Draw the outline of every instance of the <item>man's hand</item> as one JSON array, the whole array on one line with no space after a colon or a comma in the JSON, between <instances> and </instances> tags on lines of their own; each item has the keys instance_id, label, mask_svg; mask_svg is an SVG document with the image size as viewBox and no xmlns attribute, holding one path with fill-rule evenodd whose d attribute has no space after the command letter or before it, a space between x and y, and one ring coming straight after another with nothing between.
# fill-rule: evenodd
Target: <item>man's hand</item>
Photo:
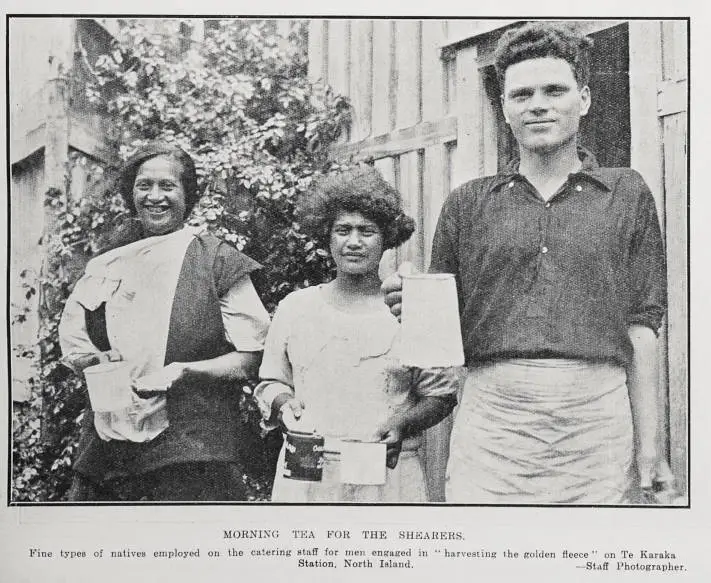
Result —
<instances>
[{"instance_id":1,"label":"man's hand","mask_svg":"<svg viewBox=\"0 0 711 583\"><path fill-rule=\"evenodd\" d=\"M639 452L636 457L637 466L639 478L639 486L641 490L653 490L658 487L664 490L670 490L673 488L674 478L673 474L666 460L657 455L656 452Z\"/></svg>"},{"instance_id":2,"label":"man's hand","mask_svg":"<svg viewBox=\"0 0 711 583\"><path fill-rule=\"evenodd\" d=\"M407 275L413 273L414 268L411 262L403 262L399 267L397 272L391 275L384 280L382 284L381 289L385 297L384 300L390 309L391 313L400 320L402 305L402 275Z\"/></svg>"}]
</instances>

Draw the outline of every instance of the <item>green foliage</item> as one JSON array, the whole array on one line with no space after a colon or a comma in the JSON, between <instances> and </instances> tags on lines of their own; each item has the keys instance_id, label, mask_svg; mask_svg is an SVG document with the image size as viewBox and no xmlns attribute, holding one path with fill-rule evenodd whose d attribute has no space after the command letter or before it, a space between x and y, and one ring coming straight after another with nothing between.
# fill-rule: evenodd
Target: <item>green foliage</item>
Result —
<instances>
[{"instance_id":1,"label":"green foliage","mask_svg":"<svg viewBox=\"0 0 711 583\"><path fill-rule=\"evenodd\" d=\"M349 103L326 86L310 83L306 74L306 22L297 23L286 39L278 35L273 21L231 20L209 21L203 42L197 43L165 30L187 30L193 22L161 21L162 34L151 21L123 21L120 34L107 54L90 64L95 80L86 88L90 104L112 120L110 137L120 143L116 166L141 144L153 139L173 140L191 154L197 163L202 197L189 222L206 225L220 236L265 265L255 283L266 306L271 310L289 291L331 279L333 266L327 252L302 232L294 214L296 201L307 193L313 177L340 169L328 159L328 149L349 121ZM102 239L125 213L120 195L110 188L109 170L79 155L72 155L64 191L53 190L46 193L46 204L56 211L57 230L44 241L49 254L39 282L28 282L28 289L40 289L41 300L40 365L31 380L33 400L16 406L13 433L13 501L60 500L65 495L85 396L82 378L61 365L57 328L64 303L87 258L99 249ZM243 395L243 416L254 429L253 457L245 477L252 499L263 499L268 494L271 476L265 469L276 445L270 437L265 446L257 432L257 413L247 386ZM86 188L78 197L71 179L78 165L86 179Z\"/></svg>"}]
</instances>

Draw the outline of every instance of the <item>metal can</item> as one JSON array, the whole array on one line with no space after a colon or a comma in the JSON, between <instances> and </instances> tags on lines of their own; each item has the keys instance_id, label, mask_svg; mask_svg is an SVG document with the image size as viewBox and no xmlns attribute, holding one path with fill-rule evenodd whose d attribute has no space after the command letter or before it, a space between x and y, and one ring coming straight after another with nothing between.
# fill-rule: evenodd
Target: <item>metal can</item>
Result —
<instances>
[{"instance_id":1,"label":"metal can","mask_svg":"<svg viewBox=\"0 0 711 583\"><path fill-rule=\"evenodd\" d=\"M283 476L290 479L305 481L322 481L324 458L324 437L318 434L289 431L285 437L285 451Z\"/></svg>"}]
</instances>

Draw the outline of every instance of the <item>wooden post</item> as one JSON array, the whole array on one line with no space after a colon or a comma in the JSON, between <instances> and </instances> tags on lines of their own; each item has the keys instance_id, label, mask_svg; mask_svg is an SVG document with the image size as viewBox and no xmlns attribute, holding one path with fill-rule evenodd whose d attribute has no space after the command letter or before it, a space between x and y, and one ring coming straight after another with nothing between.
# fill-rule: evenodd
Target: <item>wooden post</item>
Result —
<instances>
[{"instance_id":1,"label":"wooden post","mask_svg":"<svg viewBox=\"0 0 711 583\"><path fill-rule=\"evenodd\" d=\"M48 58L49 68L45 89L46 103L44 158L44 186L41 197L52 188L64 193L69 149L69 105L70 79L77 22L73 19L49 19L41 23L47 26L47 33L51 39ZM58 310L56 292L50 286L40 286L39 311L40 323L45 316L53 315ZM43 242L56 231L58 225L53 207L45 206L43 236ZM43 259L42 273L46 273L50 259L47 255L47 246L42 249ZM42 426L42 439L48 442L56 439ZM53 406L52 402L45 402L42 407L46 409ZM43 353L40 358L43 363L46 357ZM50 416L43 414L43 420Z\"/></svg>"},{"instance_id":2,"label":"wooden post","mask_svg":"<svg viewBox=\"0 0 711 583\"><path fill-rule=\"evenodd\" d=\"M669 22L662 23L663 69L663 81L659 88L658 111L663 127L666 241L669 285L668 331L669 451L671 469L675 476L677 489L682 495L688 493L688 340L688 272L687 268L688 198L687 156L688 90L687 70L688 64L686 22Z\"/></svg>"},{"instance_id":3,"label":"wooden post","mask_svg":"<svg viewBox=\"0 0 711 583\"><path fill-rule=\"evenodd\" d=\"M70 124L69 107L69 78L73 57L74 36L76 29L75 19L52 19L46 31L51 35L50 53L48 57L49 68L45 92L46 98L45 143L44 162L45 192L51 188L63 190L65 185L66 166L68 161ZM45 233L53 232L56 226L53 209L47 207L45 215Z\"/></svg>"}]
</instances>

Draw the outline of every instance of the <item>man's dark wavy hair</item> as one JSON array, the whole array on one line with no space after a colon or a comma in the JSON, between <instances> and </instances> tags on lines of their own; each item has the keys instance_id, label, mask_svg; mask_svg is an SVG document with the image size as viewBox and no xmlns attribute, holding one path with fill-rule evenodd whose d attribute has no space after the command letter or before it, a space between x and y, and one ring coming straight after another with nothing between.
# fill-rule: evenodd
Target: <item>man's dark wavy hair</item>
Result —
<instances>
[{"instance_id":1,"label":"man's dark wavy hair","mask_svg":"<svg viewBox=\"0 0 711 583\"><path fill-rule=\"evenodd\" d=\"M377 169L369 166L362 166L341 173L327 176L316 181L299 206L297 215L305 231L328 249L330 238L330 232L334 222L339 214L345 212L357 212L376 223L383 234L384 250L397 247L409 239L415 229L414 220L403 212L400 194L385 180Z\"/></svg>"},{"instance_id":2,"label":"man's dark wavy hair","mask_svg":"<svg viewBox=\"0 0 711 583\"><path fill-rule=\"evenodd\" d=\"M503 91L505 74L508 67L523 61L536 58L553 57L563 59L569 63L579 87L583 87L589 84L591 51L593 43L591 39L582 34L575 25L568 23L532 22L506 31L499 40L495 54L495 67L501 90Z\"/></svg>"},{"instance_id":3,"label":"man's dark wavy hair","mask_svg":"<svg viewBox=\"0 0 711 583\"><path fill-rule=\"evenodd\" d=\"M185 196L186 209L184 218L188 217L200 197L198 190L196 167L194 162L190 155L176 145L165 142L155 141L139 148L125 163L120 170L117 181L117 187L129 212L134 217L137 213L133 199L133 189L136 176L141 165L153 158L163 156L174 160L179 163L181 169L180 180Z\"/></svg>"}]
</instances>

